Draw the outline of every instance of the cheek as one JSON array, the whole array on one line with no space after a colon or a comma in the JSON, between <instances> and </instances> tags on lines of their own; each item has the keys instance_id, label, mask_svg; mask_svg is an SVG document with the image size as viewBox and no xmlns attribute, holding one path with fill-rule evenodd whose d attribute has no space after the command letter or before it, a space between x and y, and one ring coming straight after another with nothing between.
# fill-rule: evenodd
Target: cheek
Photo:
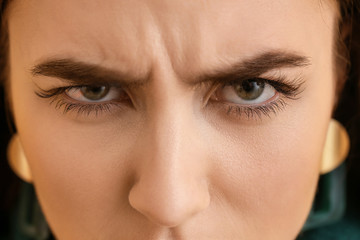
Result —
<instances>
[{"instance_id":1,"label":"cheek","mask_svg":"<svg viewBox=\"0 0 360 240\"><path fill-rule=\"evenodd\" d=\"M266 129L260 134L241 134L245 141L239 140L236 145L231 143L217 153L217 159L222 160L217 166L212 176L214 188L225 200L231 208L229 212L237 213L237 221L248 227L256 226L261 222L262 233L280 236L293 234L299 232L310 209L319 174L319 164L321 153L322 138L314 139L314 131L299 130L291 133L286 129L274 131L274 129ZM324 127L318 130L318 136L324 136ZM275 137L273 132L277 132Z\"/></svg>"},{"instance_id":2,"label":"cheek","mask_svg":"<svg viewBox=\"0 0 360 240\"><path fill-rule=\"evenodd\" d=\"M260 221L262 225L262 231L271 236L292 236L299 232L310 210L316 189L322 152L328 124L331 115L333 98L333 86L331 82L331 74L327 75L320 73L312 77L317 81L308 81L307 88L301 99L292 102L281 112L269 119L264 117L260 124L247 126L228 124L222 124L217 133L210 139L216 139L218 144L221 148L214 147L212 154L216 162L211 178L217 195L224 196L224 200L231 208L228 212L236 212L238 222L245 223L241 226L256 226Z\"/></svg>"},{"instance_id":3,"label":"cheek","mask_svg":"<svg viewBox=\"0 0 360 240\"><path fill-rule=\"evenodd\" d=\"M127 155L130 151L124 139L109 139L121 144L116 146L102 142L102 137L109 136L110 132L105 130L101 135L93 130L81 131L62 130L60 123L57 128L42 134L38 134L39 138L36 140L32 139L30 132L22 132L24 143L34 178L34 183L40 201L49 222L58 235L65 239L67 234L72 238L80 233L79 239L83 238L85 233L96 233L100 231L101 223L112 222L124 222L121 217L127 216L126 209L130 210L128 199L129 188L132 184L132 178L133 174L130 159ZM77 229L71 230L73 224L77 225ZM122 213L120 218L118 212L121 208ZM131 142L128 136L127 142Z\"/></svg>"},{"instance_id":4,"label":"cheek","mask_svg":"<svg viewBox=\"0 0 360 240\"><path fill-rule=\"evenodd\" d=\"M18 130L33 174L35 187L40 201L50 225L62 235L66 233L73 238L76 233L93 232L100 227L99 223L113 218L116 212L114 209L128 205L127 199L132 173L131 158L127 155L130 151L132 140L135 136L135 130L131 123L121 120L114 123L107 121L94 124L72 121L44 100L39 101L31 88L20 87L20 81L14 80L13 87L18 90L13 92L15 116ZM77 224L77 229L72 233L68 232L71 224ZM85 237L81 235L79 239ZM65 235L63 239L68 239Z\"/></svg>"},{"instance_id":5,"label":"cheek","mask_svg":"<svg viewBox=\"0 0 360 240\"><path fill-rule=\"evenodd\" d=\"M126 145L119 145L116 153L113 151L112 146L108 147L101 143L102 134L86 131L79 131L63 130L61 124L57 124L56 129L35 129L41 134L37 134L36 140L32 137L33 133L25 130L21 133L34 178L34 182L39 198L51 224L63 224L69 221L68 217L71 216L75 222L78 221L80 229L86 226L81 226L85 221L82 219L87 219L87 228L96 226L100 219L107 219L111 217L107 214L113 213L113 206L118 205L127 204L126 199L130 179L131 170L126 157ZM57 226L56 229L61 231L62 227ZM120 140L116 142L125 142ZM97 220L93 219L95 215Z\"/></svg>"}]
</instances>

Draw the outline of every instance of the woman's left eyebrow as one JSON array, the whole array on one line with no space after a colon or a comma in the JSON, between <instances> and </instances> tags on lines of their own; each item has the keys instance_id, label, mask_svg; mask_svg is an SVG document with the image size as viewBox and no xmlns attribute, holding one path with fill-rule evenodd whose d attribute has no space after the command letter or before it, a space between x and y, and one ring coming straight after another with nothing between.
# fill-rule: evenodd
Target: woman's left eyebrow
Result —
<instances>
[{"instance_id":1,"label":"woman's left eyebrow","mask_svg":"<svg viewBox=\"0 0 360 240\"><path fill-rule=\"evenodd\" d=\"M199 76L196 76L196 80L190 82L195 84L207 82L227 82L235 79L238 80L244 80L261 76L261 75L271 71L286 68L302 68L307 67L311 65L310 57L291 52L280 50L273 50L258 54L254 56L234 63L224 68L216 69L212 71L204 73Z\"/></svg>"}]
</instances>

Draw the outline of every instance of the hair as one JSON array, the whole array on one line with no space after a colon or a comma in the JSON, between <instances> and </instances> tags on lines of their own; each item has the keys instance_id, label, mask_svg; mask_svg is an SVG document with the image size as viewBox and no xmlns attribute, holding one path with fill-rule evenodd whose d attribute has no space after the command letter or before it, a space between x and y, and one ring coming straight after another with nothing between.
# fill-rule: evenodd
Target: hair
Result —
<instances>
[{"instance_id":1,"label":"hair","mask_svg":"<svg viewBox=\"0 0 360 240\"><path fill-rule=\"evenodd\" d=\"M1 6L0 13L1 20L0 25L0 83L4 84L7 78L6 74L7 72L6 67L7 69L8 51L8 39L7 22L5 16L5 11L9 2L8 0L0 0L0 8Z\"/></svg>"},{"instance_id":2,"label":"hair","mask_svg":"<svg viewBox=\"0 0 360 240\"><path fill-rule=\"evenodd\" d=\"M330 0L335 2L339 8L339 17L338 26L335 33L334 55L334 59L337 82L336 95L338 97L337 106L334 112L334 117L342 122L349 131L352 147L352 151L349 156L350 160L354 159L359 160L350 162L359 172L360 168L360 150L356 150L360 144L360 126L359 109L360 102L359 95L359 83L360 77L359 73L360 65L360 32L351 29L360 29L360 1L356 0ZM9 168L6 160L6 146L11 135L10 130L12 121L9 121L10 114L6 110L9 99L6 92L8 81L8 58L9 42L7 18L7 10L10 4L14 0L0 0L0 85L0 184L0 223L5 221L5 224L1 224L0 231L8 229L6 223L8 219L2 219L2 216L7 216L11 205L16 197L19 181ZM360 182L360 174L353 174L355 182ZM1 106L5 107L4 111Z\"/></svg>"}]
</instances>

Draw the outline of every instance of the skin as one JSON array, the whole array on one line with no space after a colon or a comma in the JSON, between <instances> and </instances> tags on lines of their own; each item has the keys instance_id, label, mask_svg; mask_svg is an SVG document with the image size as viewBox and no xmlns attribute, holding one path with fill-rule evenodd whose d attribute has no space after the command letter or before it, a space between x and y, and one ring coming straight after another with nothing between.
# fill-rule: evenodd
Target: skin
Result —
<instances>
[{"instance_id":1,"label":"skin","mask_svg":"<svg viewBox=\"0 0 360 240\"><path fill-rule=\"evenodd\" d=\"M320 161L327 128L334 103L335 79L333 60L334 28L336 21L336 8L327 2L288 0L269 1L261 0L224 1L142 0L127 1L71 0L56 1L46 0L14 1L9 10L10 62L10 78L12 107L18 132L33 175L33 182L46 217L57 239L294 239L300 231L310 210L319 174ZM232 112L228 113L228 102L221 87L212 92L209 84L190 84L202 73L226 68L260 53L274 50L297 53L310 59L307 66L278 68L264 74L263 77L283 76L287 79L303 79L302 90L294 100L278 95L286 104L274 114L249 117ZM147 83L126 90L131 99L131 106L111 107L109 112L78 114L75 110L66 113L49 99L41 98L34 93L40 88L44 90L69 85L59 78L31 74L32 67L50 58L67 58L104 67L113 71L122 71L135 78L147 77Z\"/></svg>"}]
</instances>

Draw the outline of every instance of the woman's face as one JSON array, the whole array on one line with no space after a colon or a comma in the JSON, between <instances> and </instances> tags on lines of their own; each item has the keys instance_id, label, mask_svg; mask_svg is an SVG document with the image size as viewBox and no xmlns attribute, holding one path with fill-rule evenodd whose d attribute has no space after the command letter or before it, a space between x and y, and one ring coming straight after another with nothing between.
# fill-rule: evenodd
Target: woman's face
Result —
<instances>
[{"instance_id":1,"label":"woman's face","mask_svg":"<svg viewBox=\"0 0 360 240\"><path fill-rule=\"evenodd\" d=\"M327 1L300 0L249 0L235 1L213 0L209 1L159 0L147 1L98 0L28 1L16 1L9 8L11 98L17 129L30 165L36 190L47 220L58 239L294 239L301 229L310 210L316 187L323 145L334 102L335 80L333 55L336 15L335 5Z\"/></svg>"}]
</instances>

